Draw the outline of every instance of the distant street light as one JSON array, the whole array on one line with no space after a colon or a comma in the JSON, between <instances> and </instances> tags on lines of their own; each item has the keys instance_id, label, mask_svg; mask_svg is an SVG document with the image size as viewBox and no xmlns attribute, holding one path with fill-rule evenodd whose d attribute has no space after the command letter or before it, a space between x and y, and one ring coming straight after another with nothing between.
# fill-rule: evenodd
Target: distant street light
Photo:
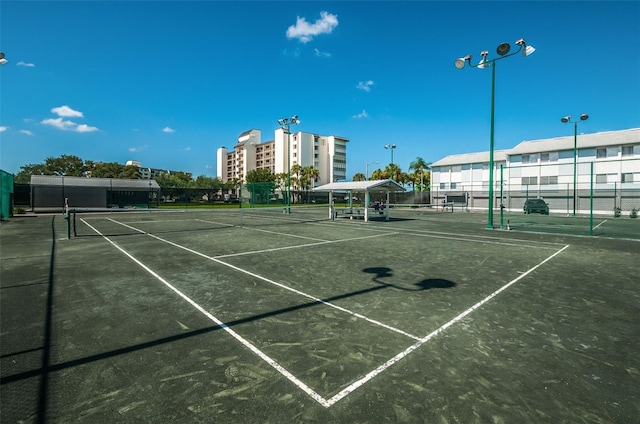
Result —
<instances>
[{"instance_id":1,"label":"distant street light","mask_svg":"<svg viewBox=\"0 0 640 424\"><path fill-rule=\"evenodd\" d=\"M586 113L582 113L579 120L571 121L571 115L566 116L560 119L562 123L574 123L574 140L573 163L573 216L577 215L576 214L577 192L577 126L578 122L582 121L586 121L589 117Z\"/></svg>"},{"instance_id":2,"label":"distant street light","mask_svg":"<svg viewBox=\"0 0 640 424\"><path fill-rule=\"evenodd\" d=\"M374 161L372 162L366 163L365 178L365 180L369 181L368 180L368 166L371 164L379 164L379 162L378 161Z\"/></svg>"},{"instance_id":3,"label":"distant street light","mask_svg":"<svg viewBox=\"0 0 640 424\"><path fill-rule=\"evenodd\" d=\"M291 172L290 159L291 155L290 136L290 124L299 124L298 115L295 115L290 118L279 119L278 123L287 135L287 192L286 213L291 214Z\"/></svg>"},{"instance_id":4,"label":"distant street light","mask_svg":"<svg viewBox=\"0 0 640 424\"><path fill-rule=\"evenodd\" d=\"M522 51L522 56L528 56L536 50L531 46L527 46L525 41L522 37L514 43L519 46L517 51L510 53L510 44L505 42L500 44L497 48L498 57L490 60L487 59L488 51L484 50L480 54L482 58L476 66L471 64L472 55L468 55L464 57L455 60L454 64L457 69L463 69L467 62L471 67L483 69L489 67L493 64L492 69L491 101L490 130L490 146L489 169L489 183L488 216L488 223L486 228L493 229L493 194L494 184L493 179L494 175L494 125L495 119L494 115L495 105L495 77L496 61L516 54Z\"/></svg>"},{"instance_id":5,"label":"distant street light","mask_svg":"<svg viewBox=\"0 0 640 424\"><path fill-rule=\"evenodd\" d=\"M390 179L393 180L393 171L394 165L393 156L393 152L396 148L397 147L396 144L387 144L383 147L386 149L389 149L391 152L391 158L390 175Z\"/></svg>"}]
</instances>

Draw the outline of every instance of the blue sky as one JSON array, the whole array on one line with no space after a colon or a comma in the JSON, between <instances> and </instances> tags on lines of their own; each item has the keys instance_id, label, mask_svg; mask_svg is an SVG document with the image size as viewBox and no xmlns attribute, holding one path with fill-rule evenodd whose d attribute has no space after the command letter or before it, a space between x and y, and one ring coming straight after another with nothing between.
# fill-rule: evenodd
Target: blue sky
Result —
<instances>
[{"instance_id":1,"label":"blue sky","mask_svg":"<svg viewBox=\"0 0 640 424\"><path fill-rule=\"evenodd\" d=\"M86 160L123 163L137 159L142 165L216 176L216 148L233 146L241 133L252 128L261 129L263 141L271 140L279 118L298 115L302 123L295 130L349 138L347 176L370 169L386 166L391 161L387 143L395 143L394 160L405 172L416 156L432 163L450 154L484 151L489 149L491 69L455 69L453 60L471 53L476 64L482 50L489 50L489 59L495 58L497 45L524 37L537 51L528 57L517 55L499 61L496 68L495 149L511 148L521 141L574 134L572 125L559 122L562 115L588 113L591 119L579 124L579 132L589 133L640 127L640 1L587 1L444 1L343 1L339 2L237 1L71 1L1 1L0 6L0 49L10 62L0 68L0 169L16 174L22 165L43 162L46 157L72 153Z\"/></svg>"}]
</instances>

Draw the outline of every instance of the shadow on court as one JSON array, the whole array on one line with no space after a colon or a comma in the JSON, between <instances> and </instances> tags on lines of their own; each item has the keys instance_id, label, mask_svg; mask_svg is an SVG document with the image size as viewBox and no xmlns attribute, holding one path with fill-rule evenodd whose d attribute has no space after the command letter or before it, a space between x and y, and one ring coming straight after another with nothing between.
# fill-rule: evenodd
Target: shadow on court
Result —
<instances>
[{"instance_id":1,"label":"shadow on court","mask_svg":"<svg viewBox=\"0 0 640 424\"><path fill-rule=\"evenodd\" d=\"M384 282L383 279L393 277L392 269L385 267L371 267L363 270L364 273L374 274L373 281L385 287L392 287L400 290L413 291L420 291L432 289L446 289L455 287L456 283L445 279L425 279L413 284L416 288L407 287L403 287L396 284L388 283Z\"/></svg>"}]
</instances>

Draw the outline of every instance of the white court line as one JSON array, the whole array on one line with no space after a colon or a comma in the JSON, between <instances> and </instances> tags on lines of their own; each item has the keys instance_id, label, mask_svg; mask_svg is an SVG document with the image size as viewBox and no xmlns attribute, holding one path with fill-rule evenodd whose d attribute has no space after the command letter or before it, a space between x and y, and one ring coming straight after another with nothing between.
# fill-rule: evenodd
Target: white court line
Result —
<instances>
[{"instance_id":1,"label":"white court line","mask_svg":"<svg viewBox=\"0 0 640 424\"><path fill-rule=\"evenodd\" d=\"M385 362L329 399L324 398L307 386L270 358L230 329L228 331L244 344L261 358L266 357L265 361L278 371L283 370L282 374L311 397L327 409L384 371L429 341L466 317L502 292L516 283L567 249L569 245L565 246L527 271L503 286L424 337L419 339L414 344ZM239 271L276 285L327 305L352 314L368 321L372 322L362 315L353 313L345 309L313 297L307 294L272 281L260 276L192 250L156 236L146 233L138 229L131 227L133 229L164 242L230 267ZM146 269L142 264L110 240L103 236L107 240L113 245ZM169 284L165 283L185 299L191 300ZM215 320L217 319L197 305L198 309ZM128 225L114 221L114 222L128 227ZM194 301L189 301L192 305L196 305ZM153 271L149 270L152 275L156 275ZM383 324L383 327L393 329L387 326ZM102 235L98 231L94 229L98 234ZM228 327L223 327L226 331Z\"/></svg>"},{"instance_id":2,"label":"white court line","mask_svg":"<svg viewBox=\"0 0 640 424\"><path fill-rule=\"evenodd\" d=\"M408 333L404 331L365 316L316 297L309 294L277 282L247 270L238 267L220 260L216 257L209 256L205 254L152 234L147 233L130 225L110 219L113 222L134 230L168 244L230 268L234 270L297 294L318 303L331 307L340 311L364 320L370 323L419 341L419 337ZM374 236L366 236L355 239L361 239L373 237ZM336 242L325 242L320 244L327 244Z\"/></svg>"},{"instance_id":3,"label":"white court line","mask_svg":"<svg viewBox=\"0 0 640 424\"><path fill-rule=\"evenodd\" d=\"M542 265L556 256L569 247L568 244L561 249L550 256L529 270L503 286L466 310L448 322L421 339L416 343L390 359L386 362L370 372L362 378L344 389L326 401L329 407L336 403L355 390L384 371L403 358L430 340L461 320L505 290L527 275L534 271Z\"/></svg>"},{"instance_id":4,"label":"white court line","mask_svg":"<svg viewBox=\"0 0 640 424\"><path fill-rule=\"evenodd\" d=\"M328 407L327 400L313 390L270 357L261 351L202 307L152 270L144 264L89 224L85 222L91 229L101 236L112 245L128 257L143 269L154 277L184 300L209 319L215 323L237 340L244 346L260 358L293 383L297 387L319 403L325 407Z\"/></svg>"},{"instance_id":5,"label":"white court line","mask_svg":"<svg viewBox=\"0 0 640 424\"><path fill-rule=\"evenodd\" d=\"M464 234L435 231L428 231L424 230L400 228L389 225L390 226L375 226L359 222L361 223L341 223L336 225L359 225L363 227L358 230L367 231L390 231L392 230L399 233L408 233L412 235L425 236L448 239L456 241L481 241L494 244L505 244L506 238L472 234ZM536 241L534 245L548 245L557 248L565 244L554 242ZM330 225L328 224L318 224L316 223L312 225ZM533 247L535 246L529 245L526 247Z\"/></svg>"},{"instance_id":6,"label":"white court line","mask_svg":"<svg viewBox=\"0 0 640 424\"><path fill-rule=\"evenodd\" d=\"M595 229L596 229L600 226L606 222L608 221L606 220L603 221L599 224L592 228Z\"/></svg>"},{"instance_id":7,"label":"white court line","mask_svg":"<svg viewBox=\"0 0 640 424\"><path fill-rule=\"evenodd\" d=\"M262 229L239 226L243 229L254 231L264 232L266 233L279 235L291 237L311 240L322 241L327 241L327 240L309 237L297 235L286 233L271 231ZM215 221L210 221L198 219L197 221L214 224L221 224ZM226 224L221 225L227 225L233 227L236 225Z\"/></svg>"}]
</instances>

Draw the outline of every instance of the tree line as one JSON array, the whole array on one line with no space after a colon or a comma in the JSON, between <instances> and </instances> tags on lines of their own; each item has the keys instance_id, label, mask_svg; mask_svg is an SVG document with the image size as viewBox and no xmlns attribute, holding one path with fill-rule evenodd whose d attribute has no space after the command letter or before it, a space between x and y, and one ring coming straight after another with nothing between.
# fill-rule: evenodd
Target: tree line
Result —
<instances>
[{"instance_id":1,"label":"tree line","mask_svg":"<svg viewBox=\"0 0 640 424\"><path fill-rule=\"evenodd\" d=\"M62 155L58 157L47 157L43 163L24 165L14 179L16 183L21 184L29 183L32 175L48 175L105 178L130 179L140 179L139 167L132 165L123 165L116 162L96 162L89 160L85 161L74 155ZM274 174L268 169L262 168L249 171L246 176L246 183L271 182L276 188L285 189L289 184L294 191L308 191L313 188L319 177L319 171L312 166L303 167L297 164L291 167L291 172ZM225 183L216 177L210 177L203 175L193 178L192 174L187 172L175 172L155 177L156 181L161 188L172 189L208 189L213 191L226 190L234 190L244 182L236 178ZM370 180L391 179L403 185L411 184L413 189L428 190L430 186L430 164L419 156L409 166L410 173L403 172L397 164L389 164L383 169L375 169L369 178ZM363 181L367 179L363 173L358 173L353 176L353 181Z\"/></svg>"}]
</instances>

